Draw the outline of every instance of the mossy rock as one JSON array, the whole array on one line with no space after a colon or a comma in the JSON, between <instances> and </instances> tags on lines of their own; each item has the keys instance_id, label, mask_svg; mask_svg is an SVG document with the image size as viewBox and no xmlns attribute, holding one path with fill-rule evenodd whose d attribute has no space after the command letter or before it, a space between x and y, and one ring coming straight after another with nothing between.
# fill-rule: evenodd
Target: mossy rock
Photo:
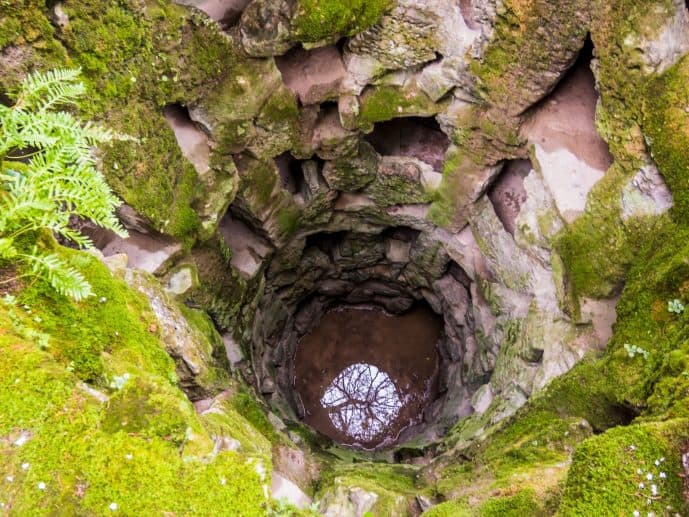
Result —
<instances>
[{"instance_id":1,"label":"mossy rock","mask_svg":"<svg viewBox=\"0 0 689 517\"><path fill-rule=\"evenodd\" d=\"M686 109L689 104L689 90L686 85L689 78L689 58L685 56L680 62L650 83L644 106L643 130L648 137L651 152L673 194L675 204L672 210L673 217L684 223L689 222L689 180L687 176L689 161L686 151L689 140L689 114Z\"/></svg>"},{"instance_id":2,"label":"mossy rock","mask_svg":"<svg viewBox=\"0 0 689 517\"><path fill-rule=\"evenodd\" d=\"M525 516L536 517L547 515L532 490L523 490L514 495L502 497L492 497L475 507L471 507L467 502L459 501L449 501L440 504L423 513L423 517L521 517Z\"/></svg>"},{"instance_id":3,"label":"mossy rock","mask_svg":"<svg viewBox=\"0 0 689 517\"><path fill-rule=\"evenodd\" d=\"M307 43L314 43L324 40L336 40L343 36L351 36L361 32L378 22L380 18L393 4L395 0L375 0L371 1L363 0L298 0L292 23L292 32L295 40Z\"/></svg>"},{"instance_id":4,"label":"mossy rock","mask_svg":"<svg viewBox=\"0 0 689 517\"><path fill-rule=\"evenodd\" d=\"M394 118L414 116L430 117L435 115L441 111L445 104L444 102L436 103L420 90L414 87L401 87L390 85L381 85L366 89L359 100L360 107L355 121L364 132L371 132L374 123L390 120Z\"/></svg>"},{"instance_id":5,"label":"mossy rock","mask_svg":"<svg viewBox=\"0 0 689 517\"><path fill-rule=\"evenodd\" d=\"M66 514L110 515L115 510L127 515L149 515L163 513L210 515L221 507L234 514L264 516L267 502L258 463L268 472L271 464L264 454L228 451L213 455L213 442L184 394L175 386L174 363L165 353L157 332L150 327L152 312L143 297L114 277L95 257L80 252L57 250L70 264L87 276L97 296L78 303L59 297L41 280L26 288L14 300L6 298L0 307L0 470L5 482L0 489L0 500L16 515L52 515L57 509Z\"/></svg>"},{"instance_id":6,"label":"mossy rock","mask_svg":"<svg viewBox=\"0 0 689 517\"><path fill-rule=\"evenodd\" d=\"M681 471L679 451L686 447L689 436L689 420L675 420L666 422L637 425L612 429L601 435L590 438L577 447L566 482L558 515L596 515L626 513L631 514L635 511L659 515L672 514L685 514L689 509L684 494L684 481L677 473Z\"/></svg>"}]
</instances>

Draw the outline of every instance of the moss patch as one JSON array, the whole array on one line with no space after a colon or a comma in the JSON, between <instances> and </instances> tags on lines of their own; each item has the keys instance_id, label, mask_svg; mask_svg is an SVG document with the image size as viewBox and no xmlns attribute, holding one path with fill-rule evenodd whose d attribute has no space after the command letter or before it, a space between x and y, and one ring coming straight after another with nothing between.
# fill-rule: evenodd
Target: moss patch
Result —
<instances>
[{"instance_id":1,"label":"moss patch","mask_svg":"<svg viewBox=\"0 0 689 517\"><path fill-rule=\"evenodd\" d=\"M5 299L0 308L0 473L5 481L0 487L0 500L14 513L21 515L52 515L57 510L69 514L106 515L114 508L127 515L178 514L213 514L219 507L238 515L264 515L266 502L257 463L270 470L269 459L254 448L242 453L227 451L214 455L210 433L202 425L185 396L174 384L174 366L154 328L150 327L151 312L141 295L130 290L91 255L67 250L59 251L90 280L98 296L80 304L57 298L40 280L17 296L17 300ZM253 429L237 412L235 423ZM224 425L224 433L232 436L233 426ZM23 435L29 438L23 443L16 440ZM254 431L257 445L259 433Z\"/></svg>"},{"instance_id":2,"label":"moss patch","mask_svg":"<svg viewBox=\"0 0 689 517\"><path fill-rule=\"evenodd\" d=\"M681 468L679 464L680 452L689 438L689 423L685 420L617 428L583 442L576 450L567 480L558 515L587 515L613 513L632 514L635 510L660 515L676 513L684 515L689 509L682 494L684 486L683 480L677 475Z\"/></svg>"},{"instance_id":3,"label":"moss patch","mask_svg":"<svg viewBox=\"0 0 689 517\"><path fill-rule=\"evenodd\" d=\"M351 36L363 31L376 23L385 11L393 5L393 0L299 0L293 20L293 34L296 40L304 42L316 42L328 38L340 36Z\"/></svg>"},{"instance_id":4,"label":"moss patch","mask_svg":"<svg viewBox=\"0 0 689 517\"><path fill-rule=\"evenodd\" d=\"M672 210L673 217L685 223L689 221L689 156L686 151L689 144L689 113L685 110L689 104L689 91L686 86L689 79L689 58L685 57L676 65L650 83L644 107L643 129L648 138L652 154L673 194L675 204Z\"/></svg>"},{"instance_id":5,"label":"moss patch","mask_svg":"<svg viewBox=\"0 0 689 517\"><path fill-rule=\"evenodd\" d=\"M404 116L432 116L441 111L443 103L436 103L420 90L404 88L388 85L380 85L366 90L362 95L360 101L360 109L357 119L358 125L365 131L371 131L374 123Z\"/></svg>"}]
</instances>

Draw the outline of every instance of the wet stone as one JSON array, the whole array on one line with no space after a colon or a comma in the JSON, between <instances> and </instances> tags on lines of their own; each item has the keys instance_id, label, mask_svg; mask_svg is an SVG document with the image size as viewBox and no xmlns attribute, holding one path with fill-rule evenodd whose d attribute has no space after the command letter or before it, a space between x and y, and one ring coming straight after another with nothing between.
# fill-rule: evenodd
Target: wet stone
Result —
<instances>
[{"instance_id":1,"label":"wet stone","mask_svg":"<svg viewBox=\"0 0 689 517\"><path fill-rule=\"evenodd\" d=\"M336 308L325 314L318 325L300 339L294 360L295 388L304 405L306 423L319 432L342 444L359 448L374 449L393 445L404 429L421 421L423 417L423 409L437 396L438 357L437 346L442 330L442 322L427 306L416 306L404 314L392 315L375 306L346 306Z\"/></svg>"}]
</instances>

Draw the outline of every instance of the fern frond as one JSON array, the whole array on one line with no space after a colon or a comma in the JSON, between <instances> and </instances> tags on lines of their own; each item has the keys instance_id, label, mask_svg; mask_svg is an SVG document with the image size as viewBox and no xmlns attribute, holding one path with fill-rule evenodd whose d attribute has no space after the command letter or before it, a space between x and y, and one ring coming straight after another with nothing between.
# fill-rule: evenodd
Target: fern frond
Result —
<instances>
[{"instance_id":1,"label":"fern frond","mask_svg":"<svg viewBox=\"0 0 689 517\"><path fill-rule=\"evenodd\" d=\"M63 295L78 301L93 295L91 286L80 272L64 263L56 254L40 255L37 248L35 246L31 255L22 255L30 262L33 274L45 278L56 291Z\"/></svg>"},{"instance_id":2,"label":"fern frond","mask_svg":"<svg viewBox=\"0 0 689 517\"><path fill-rule=\"evenodd\" d=\"M125 135L119 135L104 127L90 122L84 123L67 111L57 111L58 107L73 104L86 90L78 80L79 70L61 69L30 74L21 84L12 107L0 106L0 254L6 258L11 255L28 263L34 275L44 277L60 293L78 300L91 295L91 287L80 273L61 261L57 255L42 254L35 246L30 254L21 254L14 246L17 237L27 232L46 229L83 247L92 247L91 240L70 226L70 218L74 215L88 220L125 238L127 234L113 211L122 203L114 194L98 169L93 149L96 145L113 140L135 140Z\"/></svg>"},{"instance_id":3,"label":"fern frond","mask_svg":"<svg viewBox=\"0 0 689 517\"><path fill-rule=\"evenodd\" d=\"M88 249L93 248L93 243L91 239L87 236L73 229L68 226L64 226L58 230L54 230L61 236L68 239L81 248Z\"/></svg>"},{"instance_id":4,"label":"fern frond","mask_svg":"<svg viewBox=\"0 0 689 517\"><path fill-rule=\"evenodd\" d=\"M19 91L16 97L16 106L21 110L39 109L45 105L51 106L57 103L58 99L62 98L64 103L71 103L86 92L82 83L78 81L81 69L55 69L48 71L37 71L30 74L20 84Z\"/></svg>"}]
</instances>

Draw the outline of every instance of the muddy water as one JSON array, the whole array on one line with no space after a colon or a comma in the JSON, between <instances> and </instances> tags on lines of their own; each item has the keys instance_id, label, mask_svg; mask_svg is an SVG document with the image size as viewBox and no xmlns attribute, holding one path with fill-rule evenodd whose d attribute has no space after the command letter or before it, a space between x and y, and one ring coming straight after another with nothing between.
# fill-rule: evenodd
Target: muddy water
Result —
<instances>
[{"instance_id":1,"label":"muddy water","mask_svg":"<svg viewBox=\"0 0 689 517\"><path fill-rule=\"evenodd\" d=\"M402 315L391 315L373 307L339 308L328 312L314 329L300 339L295 358L295 388L303 403L306 423L316 430L342 444L371 449L392 445L403 429L420 421L424 408L437 394L437 377L438 367L437 344L441 334L442 322L428 307L418 306Z\"/></svg>"}]
</instances>

